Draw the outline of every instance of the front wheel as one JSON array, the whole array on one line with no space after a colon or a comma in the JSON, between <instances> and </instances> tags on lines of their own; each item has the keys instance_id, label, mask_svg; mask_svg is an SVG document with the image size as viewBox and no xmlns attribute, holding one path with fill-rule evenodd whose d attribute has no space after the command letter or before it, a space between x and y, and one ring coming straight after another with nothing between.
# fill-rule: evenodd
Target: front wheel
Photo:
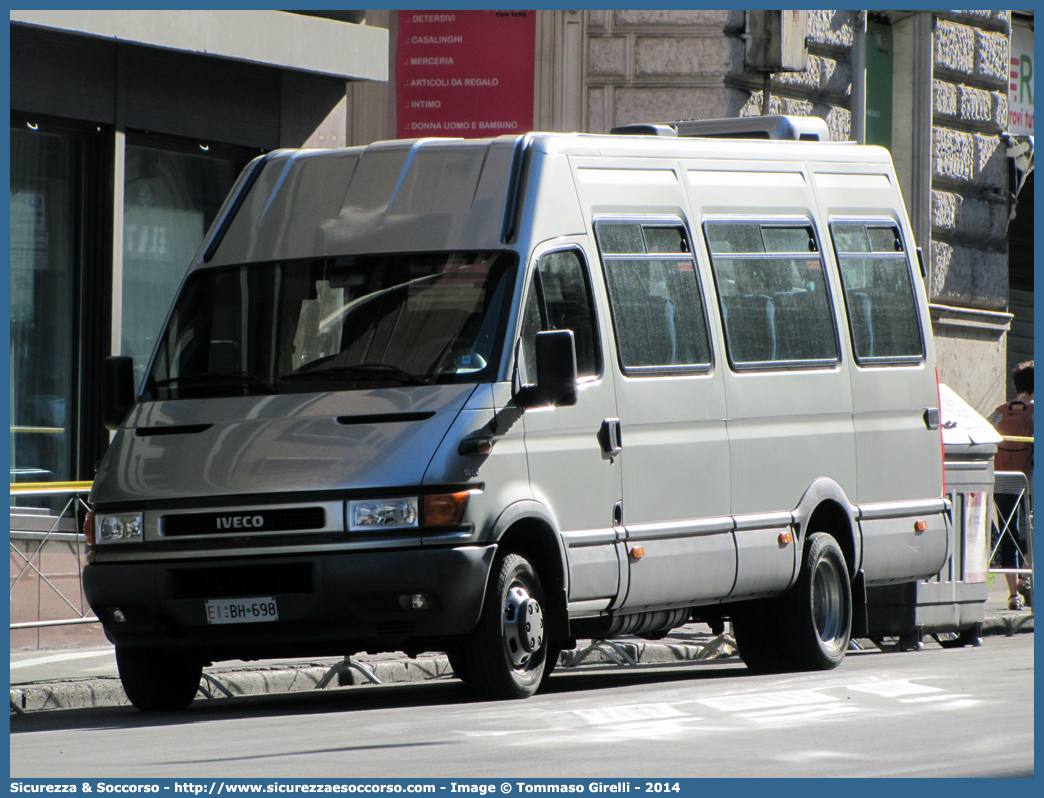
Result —
<instances>
[{"instance_id":1,"label":"front wheel","mask_svg":"<svg viewBox=\"0 0 1044 798\"><path fill-rule=\"evenodd\" d=\"M149 649L128 648L116 646L116 657L120 678L128 698L137 709L144 711L180 710L186 708L193 700L198 690L202 674L202 663L198 660L177 652Z\"/></svg>"},{"instance_id":2,"label":"front wheel","mask_svg":"<svg viewBox=\"0 0 1044 798\"><path fill-rule=\"evenodd\" d=\"M543 620L544 595L539 577L528 560L518 554L505 554L494 562L480 620L476 627L463 641L462 652L467 680L479 691L494 700L527 698L535 693L542 681L548 649Z\"/></svg>"},{"instance_id":3,"label":"front wheel","mask_svg":"<svg viewBox=\"0 0 1044 798\"><path fill-rule=\"evenodd\" d=\"M851 587L844 555L835 539L827 533L816 533L809 536L805 544L803 567L797 583L783 598L783 613L786 636L789 641L789 656L793 670L827 670L837 667L844 658L849 642L852 619L852 602Z\"/></svg>"}]
</instances>

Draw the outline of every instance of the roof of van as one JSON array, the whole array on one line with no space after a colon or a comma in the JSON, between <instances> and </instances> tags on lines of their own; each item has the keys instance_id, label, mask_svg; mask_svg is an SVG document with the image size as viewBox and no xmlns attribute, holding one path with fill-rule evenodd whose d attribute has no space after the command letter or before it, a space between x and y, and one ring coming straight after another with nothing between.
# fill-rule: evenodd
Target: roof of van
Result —
<instances>
[{"instance_id":1,"label":"roof of van","mask_svg":"<svg viewBox=\"0 0 1044 798\"><path fill-rule=\"evenodd\" d=\"M890 156L884 148L845 143L539 132L484 139L431 138L380 142L365 146L337 149L276 150L249 164L228 202L228 210L201 246L193 267L368 252L494 248L503 246L505 223L521 181L526 155L579 156L614 158L658 158L682 160L812 162L890 164Z\"/></svg>"}]
</instances>

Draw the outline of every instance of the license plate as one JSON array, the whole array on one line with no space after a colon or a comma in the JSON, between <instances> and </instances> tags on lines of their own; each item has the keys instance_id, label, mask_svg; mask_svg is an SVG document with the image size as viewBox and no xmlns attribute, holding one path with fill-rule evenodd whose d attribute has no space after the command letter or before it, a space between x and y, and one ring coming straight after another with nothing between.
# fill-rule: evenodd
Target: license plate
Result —
<instances>
[{"instance_id":1,"label":"license plate","mask_svg":"<svg viewBox=\"0 0 1044 798\"><path fill-rule=\"evenodd\" d=\"M208 624L268 622L278 620L277 605L274 597L262 598L233 599L225 600L205 600L205 606Z\"/></svg>"}]
</instances>

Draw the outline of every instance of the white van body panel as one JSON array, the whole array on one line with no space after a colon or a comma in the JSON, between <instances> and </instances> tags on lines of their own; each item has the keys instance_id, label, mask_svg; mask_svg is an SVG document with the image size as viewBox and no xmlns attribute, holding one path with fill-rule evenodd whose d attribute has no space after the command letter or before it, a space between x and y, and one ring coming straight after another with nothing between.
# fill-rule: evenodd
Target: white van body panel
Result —
<instances>
[{"instance_id":1,"label":"white van body panel","mask_svg":"<svg viewBox=\"0 0 1044 798\"><path fill-rule=\"evenodd\" d=\"M340 268L365 259L451 253L511 259L510 296L492 317L504 320L491 340L498 365L482 381L465 370L424 384L262 395L142 400L131 411L98 472L92 500L100 512L144 511L145 543L96 546L86 584L93 607L129 605L148 584L147 611L171 619L200 651L258 644L250 629L231 627L220 637L203 623L197 597L162 592L189 571L254 568L265 578L290 564L312 575L315 600L301 581L285 608L287 646L320 639L324 647L449 646L476 627L496 550L523 552L539 564L556 641L569 640L572 622L615 621L640 614L653 632L707 608L728 618L730 603L781 596L800 578L804 542L817 531L836 536L850 576L874 585L915 580L937 573L948 553L940 432L928 422L938 402L926 291L889 153L857 145L622 136L531 134L486 140L421 139L337 150L277 151L250 165L197 254L185 282L226 271L250 278L264 268ZM708 229L726 224L806 230L815 249L760 253L794 262L826 284L766 294L762 323L776 335L775 309L803 294L825 297L835 357L805 362L778 356L738 363L725 333L743 317L723 292ZM894 226L901 241L889 264L906 259L923 347L914 357L860 361L840 264L832 226L844 222ZM540 330L551 330L540 263L564 251L574 255L586 279L599 369L579 379L575 406L525 407L520 388L535 381L522 353L527 302L540 304ZM707 340L707 361L627 366L616 320L625 303L613 296L611 262L667 262L697 282ZM258 505L282 510L306 504L323 509L325 523L279 540L252 532L173 544L160 535L162 514L224 512L245 521ZM469 494L459 525L348 535L344 513L353 498ZM598 231L610 225L677 232L675 249L609 250ZM112 631L135 645L168 646L164 625ZM675 313L672 297L642 283L647 293Z\"/></svg>"},{"instance_id":2,"label":"white van body panel","mask_svg":"<svg viewBox=\"0 0 1044 798\"><path fill-rule=\"evenodd\" d=\"M462 385L405 390L390 389L356 393L349 410L338 393L188 400L142 403L133 411L111 445L112 454L103 461L96 478L93 501L101 503L247 495L284 492L419 485L433 454L476 386ZM355 419L375 416L378 420L358 424Z\"/></svg>"}]
</instances>

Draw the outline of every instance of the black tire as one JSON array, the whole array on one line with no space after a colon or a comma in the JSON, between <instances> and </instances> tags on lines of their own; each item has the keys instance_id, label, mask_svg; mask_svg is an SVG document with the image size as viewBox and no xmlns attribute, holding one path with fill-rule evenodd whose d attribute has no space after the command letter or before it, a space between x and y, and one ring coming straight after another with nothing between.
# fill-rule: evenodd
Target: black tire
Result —
<instances>
[{"instance_id":1,"label":"black tire","mask_svg":"<svg viewBox=\"0 0 1044 798\"><path fill-rule=\"evenodd\" d=\"M547 651L545 657L543 674L541 679L540 688L542 689L546 686L548 679L559 663L560 656L563 650L560 643L551 642L547 644Z\"/></svg>"},{"instance_id":2,"label":"black tire","mask_svg":"<svg viewBox=\"0 0 1044 798\"><path fill-rule=\"evenodd\" d=\"M731 615L733 635L736 641L739 655L749 669L756 673L780 673L790 669L788 645L781 632L779 599L763 599L748 602L734 610Z\"/></svg>"},{"instance_id":3,"label":"black tire","mask_svg":"<svg viewBox=\"0 0 1044 798\"><path fill-rule=\"evenodd\" d=\"M202 662L179 653L153 649L126 648L117 646L116 658L121 681L128 698L137 709L144 711L164 711L185 709L192 702L198 690L202 674Z\"/></svg>"},{"instance_id":4,"label":"black tire","mask_svg":"<svg viewBox=\"0 0 1044 798\"><path fill-rule=\"evenodd\" d=\"M837 667L844 658L850 638L853 608L849 574L843 554L835 539L827 533L813 533L805 542L802 569L796 585L782 597L783 629L788 642L788 656L792 670L828 670Z\"/></svg>"},{"instance_id":5,"label":"black tire","mask_svg":"<svg viewBox=\"0 0 1044 798\"><path fill-rule=\"evenodd\" d=\"M502 700L529 698L539 688L544 674L548 645L544 632L543 615L544 595L538 575L528 560L516 554L508 553L497 557L492 568L479 623L465 638L462 645L465 672L471 685L488 698Z\"/></svg>"},{"instance_id":6,"label":"black tire","mask_svg":"<svg viewBox=\"0 0 1044 798\"><path fill-rule=\"evenodd\" d=\"M466 683L470 682L470 674L468 668L468 662L460 646L456 646L446 651L447 657L455 676L462 681Z\"/></svg>"}]
</instances>

